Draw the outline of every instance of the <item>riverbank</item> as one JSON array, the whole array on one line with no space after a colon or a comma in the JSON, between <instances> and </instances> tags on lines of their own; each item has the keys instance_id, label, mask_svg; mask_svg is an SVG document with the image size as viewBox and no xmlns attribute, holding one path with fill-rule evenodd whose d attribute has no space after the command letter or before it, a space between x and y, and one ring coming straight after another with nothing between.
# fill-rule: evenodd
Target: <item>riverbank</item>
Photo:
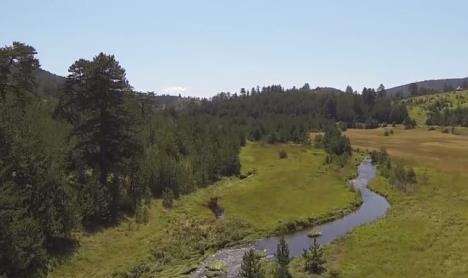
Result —
<instances>
[{"instance_id":1,"label":"riverbank","mask_svg":"<svg viewBox=\"0 0 468 278\"><path fill-rule=\"evenodd\" d=\"M359 191L363 201L359 209L339 219L320 225L313 228L321 233L318 242L322 245L329 243L344 236L355 228L373 221L384 216L390 206L386 199L367 188L369 182L375 178L376 174L376 168L369 159L365 159L360 164L358 168L358 176L353 180L349 186L353 186L355 190ZM261 239L247 246L223 249L218 251L207 259L191 276L193 278L211 277L215 273L224 273L227 278L233 278L237 276L240 269L243 255L248 249L254 249L265 255L264 265L267 273L272 266L268 261L274 258L279 238L277 237L271 237L269 238ZM299 257L303 254L303 250L308 248L312 243L309 237L309 229L300 231L282 234L289 247L289 255L292 257Z\"/></svg>"},{"instance_id":2,"label":"riverbank","mask_svg":"<svg viewBox=\"0 0 468 278\"><path fill-rule=\"evenodd\" d=\"M274 145L248 144L241 152L242 173L246 173L254 170L255 174L245 179L231 178L183 197L177 201L174 208L170 210L163 209L158 201L153 202L149 215L149 223L145 225L136 225L130 218L117 227L106 229L93 234L79 235L80 246L59 266L51 273L50 277L104 277L119 273L142 272L161 277L176 277L192 271L205 258L224 246L252 240L276 233L289 223L302 223L306 220L315 219L323 219L348 210L359 202L357 195L345 182L354 176L359 159L358 155L345 168L332 168L323 164L326 155L322 150L300 145ZM211 197L216 197L225 214L224 220L216 220L213 214L206 206ZM284 149L288 154L288 159L279 159L278 152Z\"/></svg>"}]
</instances>

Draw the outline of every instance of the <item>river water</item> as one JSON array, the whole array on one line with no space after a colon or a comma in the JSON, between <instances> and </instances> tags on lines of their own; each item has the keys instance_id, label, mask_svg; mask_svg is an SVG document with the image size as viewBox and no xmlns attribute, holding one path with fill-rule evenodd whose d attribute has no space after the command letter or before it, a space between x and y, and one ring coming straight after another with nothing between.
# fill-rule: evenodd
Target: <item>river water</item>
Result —
<instances>
[{"instance_id":1,"label":"river water","mask_svg":"<svg viewBox=\"0 0 468 278\"><path fill-rule=\"evenodd\" d=\"M376 168L372 164L370 159L364 159L358 167L358 177L351 181L355 189L360 191L362 198L362 203L358 210L334 221L314 227L314 230L321 231L321 236L317 239L321 245L329 243L347 234L355 228L364 224L369 223L385 215L390 206L387 200L382 196L368 189L367 185L376 176ZM212 256L211 260L220 260L225 262L227 267L228 273L227 277L236 277L241 261L241 255L250 248L254 248L258 250L263 250L269 255L275 254L279 237L271 237L256 241L253 245L245 247L226 249L221 250ZM310 230L306 230L284 235L288 244L290 255L293 257L302 255L304 249L306 249L312 244L312 240L308 236ZM200 267L192 277L206 277L203 267Z\"/></svg>"},{"instance_id":2,"label":"river water","mask_svg":"<svg viewBox=\"0 0 468 278\"><path fill-rule=\"evenodd\" d=\"M368 189L367 185L376 176L376 169L369 159L362 161L358 169L358 177L352 181L352 184L361 194L363 202L358 210L340 219L315 227L314 230L320 231L322 235L318 238L318 242L323 245L328 243L343 236L355 228L362 225L373 221L385 215L390 205L386 199L380 195ZM311 245L312 241L308 236L310 230L295 232L284 236L288 244L291 256L298 256L302 255L303 251ZM264 250L269 254L274 254L276 251L276 247L279 237L272 237L257 241L255 245L255 249Z\"/></svg>"}]
</instances>

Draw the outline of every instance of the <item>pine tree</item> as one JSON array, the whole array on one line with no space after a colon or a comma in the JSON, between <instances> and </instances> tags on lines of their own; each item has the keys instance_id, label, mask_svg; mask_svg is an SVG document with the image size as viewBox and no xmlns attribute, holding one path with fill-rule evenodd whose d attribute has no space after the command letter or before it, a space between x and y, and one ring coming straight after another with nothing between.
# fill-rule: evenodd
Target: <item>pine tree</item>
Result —
<instances>
[{"instance_id":1,"label":"pine tree","mask_svg":"<svg viewBox=\"0 0 468 278\"><path fill-rule=\"evenodd\" d=\"M35 72L39 67L39 63L35 56L36 52L33 47L18 42L14 42L12 46L0 47L0 206L0 271L0 275L6 275L10 277L39 276L45 271L49 252L63 246L64 240L69 239L71 230L74 224L70 198L66 182L59 168L49 155L44 148L45 144L32 130L31 125L35 122L30 119L27 114L33 108L31 104L35 82Z\"/></svg>"},{"instance_id":2,"label":"pine tree","mask_svg":"<svg viewBox=\"0 0 468 278\"><path fill-rule=\"evenodd\" d=\"M259 259L256 255L254 250L252 249L251 249L244 254L239 275L240 278L263 278L263 275L260 268L260 263Z\"/></svg>"},{"instance_id":3,"label":"pine tree","mask_svg":"<svg viewBox=\"0 0 468 278\"><path fill-rule=\"evenodd\" d=\"M305 270L309 272L310 273L318 274L324 271L324 267L325 261L323 253L323 251L317 241L317 239L320 235L320 233L314 233L310 236L313 238L313 243L310 247L309 250L304 250L303 256L305 260Z\"/></svg>"},{"instance_id":4,"label":"pine tree","mask_svg":"<svg viewBox=\"0 0 468 278\"><path fill-rule=\"evenodd\" d=\"M289 251L287 243L284 238L285 237L281 237L279 242L277 245L276 259L277 261L277 268L275 277L278 278L289 278L292 276L289 272L288 267L290 260L289 255Z\"/></svg>"},{"instance_id":5,"label":"pine tree","mask_svg":"<svg viewBox=\"0 0 468 278\"><path fill-rule=\"evenodd\" d=\"M81 59L75 62L69 69L70 74L67 78L65 93L60 102L57 112L73 125L73 134L78 142L75 146L73 155L76 161L83 160L81 172L91 168L98 181L99 191L107 191L109 195L109 212L110 218L105 221L116 220L118 213L120 196L119 175L124 171L126 163L136 151L138 147L132 134L131 125L131 118L124 104L124 98L131 94L131 88L125 76L125 71L119 64L112 55L101 53L91 61Z\"/></svg>"}]
</instances>

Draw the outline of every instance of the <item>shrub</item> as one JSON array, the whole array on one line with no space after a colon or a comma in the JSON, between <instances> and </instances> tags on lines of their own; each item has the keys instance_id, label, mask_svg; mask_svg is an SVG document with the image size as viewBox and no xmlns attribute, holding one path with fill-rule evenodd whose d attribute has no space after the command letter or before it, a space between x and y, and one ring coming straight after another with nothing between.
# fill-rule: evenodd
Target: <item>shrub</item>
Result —
<instances>
[{"instance_id":1,"label":"shrub","mask_svg":"<svg viewBox=\"0 0 468 278\"><path fill-rule=\"evenodd\" d=\"M280 150L279 153L279 157L280 159L284 159L288 158L288 155L286 151L284 150Z\"/></svg>"},{"instance_id":2,"label":"shrub","mask_svg":"<svg viewBox=\"0 0 468 278\"><path fill-rule=\"evenodd\" d=\"M406 130L407 129L412 129L416 127L416 122L415 120L410 118L411 117L406 117L403 122L403 124Z\"/></svg>"}]
</instances>

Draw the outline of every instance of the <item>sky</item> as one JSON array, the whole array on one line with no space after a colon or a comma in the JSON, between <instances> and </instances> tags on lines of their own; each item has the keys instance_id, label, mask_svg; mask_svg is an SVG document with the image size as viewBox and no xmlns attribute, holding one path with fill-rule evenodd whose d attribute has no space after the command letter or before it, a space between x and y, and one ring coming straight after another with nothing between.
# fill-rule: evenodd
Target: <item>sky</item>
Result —
<instances>
[{"instance_id":1,"label":"sky","mask_svg":"<svg viewBox=\"0 0 468 278\"><path fill-rule=\"evenodd\" d=\"M223 91L237 92L242 87L248 88L279 83L285 87L300 86L307 82L313 87L328 86L343 89L348 85L359 91L364 87L377 87L382 82L387 88L419 80L468 76L468 1L396 0L337 0L307 1L243 0L229 1L217 0L167 1L109 0L0 0L0 47L16 41L24 42L36 48L42 68L66 77L69 66L79 58L91 59L100 52L114 54L127 73L127 77L135 90L191 96L208 97Z\"/></svg>"}]
</instances>

